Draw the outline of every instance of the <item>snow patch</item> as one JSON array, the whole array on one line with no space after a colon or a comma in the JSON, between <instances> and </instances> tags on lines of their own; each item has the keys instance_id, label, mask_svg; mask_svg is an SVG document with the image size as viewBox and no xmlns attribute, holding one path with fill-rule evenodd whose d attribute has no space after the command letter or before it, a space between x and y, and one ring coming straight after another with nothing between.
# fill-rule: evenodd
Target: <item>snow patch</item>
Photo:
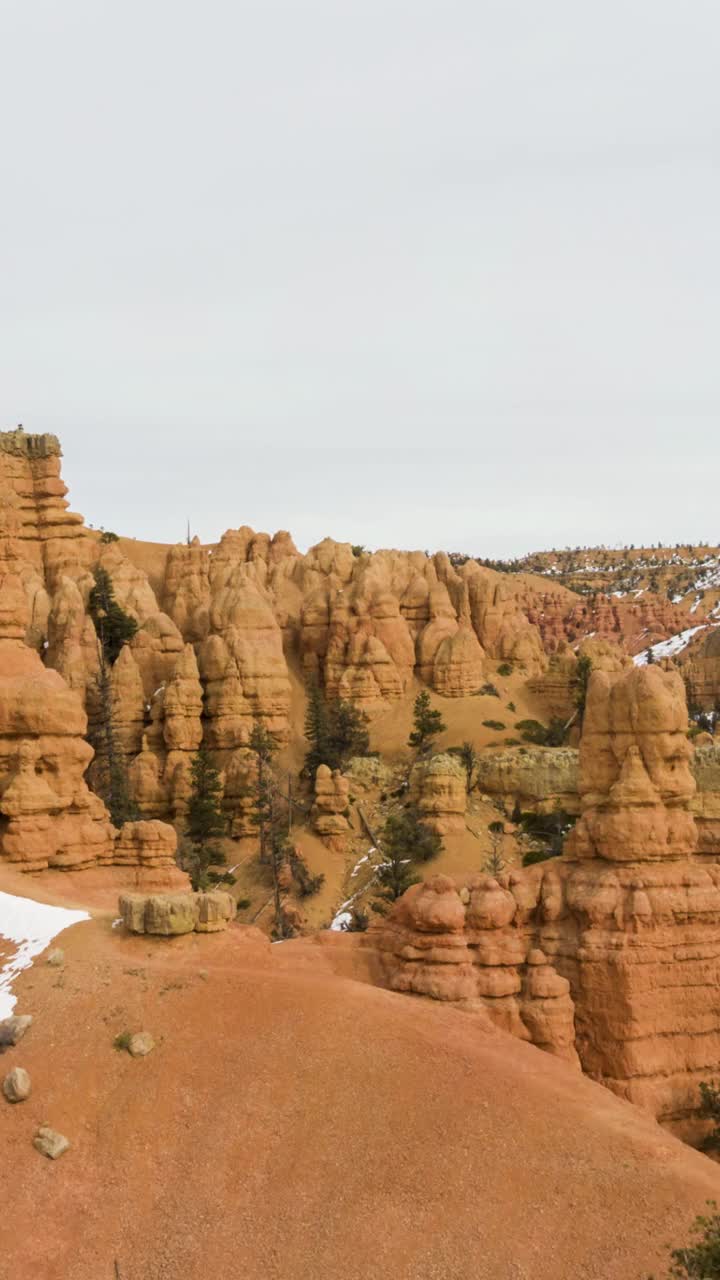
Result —
<instances>
[{"instance_id":1,"label":"snow patch","mask_svg":"<svg viewBox=\"0 0 720 1280\"><path fill-rule=\"evenodd\" d=\"M671 637L652 646L653 655L656 660L673 657L687 646L694 635L705 628L706 624L700 625L687 629ZM645 650L634 656L633 661L636 666L647 665L649 653Z\"/></svg>"},{"instance_id":2,"label":"snow patch","mask_svg":"<svg viewBox=\"0 0 720 1280\"><path fill-rule=\"evenodd\" d=\"M58 934L71 925L90 918L87 912L56 907L0 892L0 939L17 944L17 950L5 961L0 960L0 1020L10 1016L16 1003L16 998L12 993L12 985L17 975L32 964L34 957L41 953Z\"/></svg>"}]
</instances>

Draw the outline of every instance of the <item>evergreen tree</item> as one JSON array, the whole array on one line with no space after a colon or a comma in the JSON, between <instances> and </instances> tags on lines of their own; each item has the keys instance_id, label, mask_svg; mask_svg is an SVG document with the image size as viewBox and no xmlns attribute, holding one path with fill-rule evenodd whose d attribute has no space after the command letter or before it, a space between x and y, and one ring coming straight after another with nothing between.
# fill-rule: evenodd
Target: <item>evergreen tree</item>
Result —
<instances>
[{"instance_id":1,"label":"evergreen tree","mask_svg":"<svg viewBox=\"0 0 720 1280\"><path fill-rule=\"evenodd\" d=\"M221 810L222 786L218 770L214 767L207 747L201 746L193 758L191 769L191 792L188 805L186 834L192 844L192 852L189 859L189 872L194 890L205 890L212 881L211 865L225 864L225 857L216 842L217 838L225 834L226 823Z\"/></svg>"},{"instance_id":2,"label":"evergreen tree","mask_svg":"<svg viewBox=\"0 0 720 1280\"><path fill-rule=\"evenodd\" d=\"M419 877L413 874L412 862L427 862L442 851L441 837L422 822L416 809L411 807L400 813L391 814L386 821L383 831L381 846L383 862L376 872L376 878L381 887L381 897L388 902L395 901L413 884L418 882Z\"/></svg>"},{"instance_id":3,"label":"evergreen tree","mask_svg":"<svg viewBox=\"0 0 720 1280\"><path fill-rule=\"evenodd\" d=\"M110 666L114 664L123 646L134 636L138 629L138 625L134 618L125 612L115 599L113 584L109 574L99 564L93 569L94 585L89 594L88 601L88 610L98 636L106 663Z\"/></svg>"},{"instance_id":4,"label":"evergreen tree","mask_svg":"<svg viewBox=\"0 0 720 1280\"><path fill-rule=\"evenodd\" d=\"M88 599L88 611L94 624L98 640L98 672L95 688L96 715L94 729L90 736L96 755L93 771L98 792L107 806L113 825L120 827L126 822L136 819L138 815L130 797L126 760L117 736L111 670L122 648L137 631L137 622L122 609L115 599L112 581L106 570L97 564L93 572L94 584Z\"/></svg>"},{"instance_id":5,"label":"evergreen tree","mask_svg":"<svg viewBox=\"0 0 720 1280\"><path fill-rule=\"evenodd\" d=\"M328 716L326 702L322 691L317 681L313 681L309 689L304 728L304 734L310 746L305 759L305 767L309 775L313 778L319 765L327 763L329 751Z\"/></svg>"},{"instance_id":6,"label":"evergreen tree","mask_svg":"<svg viewBox=\"0 0 720 1280\"><path fill-rule=\"evenodd\" d=\"M258 824L259 838L259 856L261 864L268 862L269 838L275 813L273 780L271 770L272 760L277 748L274 740L262 723L255 722L249 742L249 749L255 753L257 770L254 798L254 815Z\"/></svg>"},{"instance_id":7,"label":"evergreen tree","mask_svg":"<svg viewBox=\"0 0 720 1280\"><path fill-rule=\"evenodd\" d=\"M367 755L369 748L368 717L350 701L342 699L336 699L329 704L329 728L331 761L329 767L344 770L353 757Z\"/></svg>"},{"instance_id":8,"label":"evergreen tree","mask_svg":"<svg viewBox=\"0 0 720 1280\"><path fill-rule=\"evenodd\" d=\"M368 717L350 701L338 698L327 701L318 684L314 682L310 689L305 722L305 735L310 745L305 762L306 772L313 777L319 765L324 764L333 770L346 768L350 758L367 754L369 748Z\"/></svg>"},{"instance_id":9,"label":"evergreen tree","mask_svg":"<svg viewBox=\"0 0 720 1280\"><path fill-rule=\"evenodd\" d=\"M592 661L588 655L581 655L578 659L575 678L574 702L580 717L584 716L589 681L592 670Z\"/></svg>"},{"instance_id":10,"label":"evergreen tree","mask_svg":"<svg viewBox=\"0 0 720 1280\"><path fill-rule=\"evenodd\" d=\"M417 749L418 753L424 753L430 750L434 737L446 729L440 711L431 708L429 693L425 689L417 697L414 704L413 719L414 728L409 737L409 745Z\"/></svg>"},{"instance_id":11,"label":"evergreen tree","mask_svg":"<svg viewBox=\"0 0 720 1280\"><path fill-rule=\"evenodd\" d=\"M98 673L95 685L97 716L93 731L89 735L95 754L93 769L95 788L107 807L114 827L121 828L125 822L136 820L139 814L130 796L126 759L117 737L113 694L110 669L105 657L102 645L98 642Z\"/></svg>"},{"instance_id":12,"label":"evergreen tree","mask_svg":"<svg viewBox=\"0 0 720 1280\"><path fill-rule=\"evenodd\" d=\"M293 850L288 838L289 820L288 811L283 811L282 798L273 771L273 760L277 747L273 737L261 723L255 723L248 746L256 754L257 770L254 794L254 812L258 826L259 838L259 861L270 869L273 892L274 910L274 936L279 939L290 938L294 934L283 913L280 877L280 870L284 863L288 863L293 871ZM313 880L308 873L305 892L316 892L322 881Z\"/></svg>"}]
</instances>

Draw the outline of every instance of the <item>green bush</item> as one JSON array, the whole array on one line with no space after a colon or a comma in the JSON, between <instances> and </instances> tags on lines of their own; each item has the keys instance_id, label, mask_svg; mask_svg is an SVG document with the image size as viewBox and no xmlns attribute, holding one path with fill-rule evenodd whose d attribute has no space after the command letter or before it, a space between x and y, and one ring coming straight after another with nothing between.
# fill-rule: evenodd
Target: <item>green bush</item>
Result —
<instances>
[{"instance_id":1,"label":"green bush","mask_svg":"<svg viewBox=\"0 0 720 1280\"><path fill-rule=\"evenodd\" d=\"M119 538L117 534L109 530L107 531L103 531L100 537L99 541L104 544L108 544L119 541Z\"/></svg>"},{"instance_id":2,"label":"green bush","mask_svg":"<svg viewBox=\"0 0 720 1280\"><path fill-rule=\"evenodd\" d=\"M713 1082L701 1081L699 1086L701 1098L701 1110L704 1115L712 1119L714 1123L714 1129L704 1141L703 1146L707 1150L720 1148L720 1088Z\"/></svg>"},{"instance_id":3,"label":"green bush","mask_svg":"<svg viewBox=\"0 0 720 1280\"><path fill-rule=\"evenodd\" d=\"M500 664L497 670L499 675L505 677L512 675L512 668L511 664L505 662Z\"/></svg>"},{"instance_id":4,"label":"green bush","mask_svg":"<svg viewBox=\"0 0 720 1280\"><path fill-rule=\"evenodd\" d=\"M482 722L483 726L496 731L505 731L506 725L502 722L490 719Z\"/></svg>"},{"instance_id":5,"label":"green bush","mask_svg":"<svg viewBox=\"0 0 720 1280\"><path fill-rule=\"evenodd\" d=\"M479 692L480 696L487 696L500 697L500 693L494 684L488 682L482 686Z\"/></svg>"},{"instance_id":6,"label":"green bush","mask_svg":"<svg viewBox=\"0 0 720 1280\"><path fill-rule=\"evenodd\" d=\"M133 1033L128 1030L124 1030L115 1037L113 1043L114 1048L118 1050L128 1050Z\"/></svg>"},{"instance_id":7,"label":"green bush","mask_svg":"<svg viewBox=\"0 0 720 1280\"><path fill-rule=\"evenodd\" d=\"M237 913L247 909L251 906L251 898L241 898L237 900L236 907Z\"/></svg>"},{"instance_id":8,"label":"green bush","mask_svg":"<svg viewBox=\"0 0 720 1280\"><path fill-rule=\"evenodd\" d=\"M549 727L534 719L525 719L515 723L515 728L521 731L523 740L532 744L553 747L562 745L565 734L565 724L560 718L552 718Z\"/></svg>"},{"instance_id":9,"label":"green bush","mask_svg":"<svg viewBox=\"0 0 720 1280\"><path fill-rule=\"evenodd\" d=\"M673 1249L670 1254L672 1263L666 1280L720 1280L720 1215L716 1212L717 1206L714 1201L708 1201L708 1207L714 1211L708 1215L698 1215L690 1231L695 1238L693 1243L683 1248ZM647 1279L654 1280L654 1276Z\"/></svg>"}]
</instances>

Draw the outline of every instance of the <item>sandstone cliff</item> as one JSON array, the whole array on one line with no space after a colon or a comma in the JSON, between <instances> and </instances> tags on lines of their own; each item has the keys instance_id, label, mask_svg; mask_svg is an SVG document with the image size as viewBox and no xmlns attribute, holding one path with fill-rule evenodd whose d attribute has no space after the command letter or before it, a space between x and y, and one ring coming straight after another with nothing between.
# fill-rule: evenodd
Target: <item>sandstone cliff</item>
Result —
<instances>
[{"instance_id":1,"label":"sandstone cliff","mask_svg":"<svg viewBox=\"0 0 720 1280\"><path fill-rule=\"evenodd\" d=\"M616 672L598 672L591 677L580 754L579 787L582 813L561 858L494 878L483 875L452 880L442 876L408 891L386 920L372 928L367 943L378 955L384 980L390 987L483 1008L499 1026L573 1061L578 1058L586 1072L684 1134L700 1134L698 1083L716 1072L720 1054L720 867L698 856L698 834L693 811L695 799L683 682L676 671L653 666Z\"/></svg>"}]
</instances>

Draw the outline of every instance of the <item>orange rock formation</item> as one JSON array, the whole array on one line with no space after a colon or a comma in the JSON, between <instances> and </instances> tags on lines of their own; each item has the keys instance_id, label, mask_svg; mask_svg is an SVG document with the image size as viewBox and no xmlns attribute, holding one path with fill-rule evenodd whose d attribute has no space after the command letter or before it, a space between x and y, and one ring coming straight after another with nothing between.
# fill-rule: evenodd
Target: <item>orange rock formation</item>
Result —
<instances>
[{"instance_id":1,"label":"orange rock formation","mask_svg":"<svg viewBox=\"0 0 720 1280\"><path fill-rule=\"evenodd\" d=\"M683 680L675 670L651 666L616 672L597 672L591 677L580 754L580 789L582 813L561 858L493 878L482 876L453 880L443 876L409 890L386 920L372 928L366 943L378 952L383 979L391 988L481 1007L500 1026L572 1060L577 1055L586 1072L680 1131L697 1135L698 1084L716 1070L720 1055L720 867L699 858Z\"/></svg>"}]
</instances>

